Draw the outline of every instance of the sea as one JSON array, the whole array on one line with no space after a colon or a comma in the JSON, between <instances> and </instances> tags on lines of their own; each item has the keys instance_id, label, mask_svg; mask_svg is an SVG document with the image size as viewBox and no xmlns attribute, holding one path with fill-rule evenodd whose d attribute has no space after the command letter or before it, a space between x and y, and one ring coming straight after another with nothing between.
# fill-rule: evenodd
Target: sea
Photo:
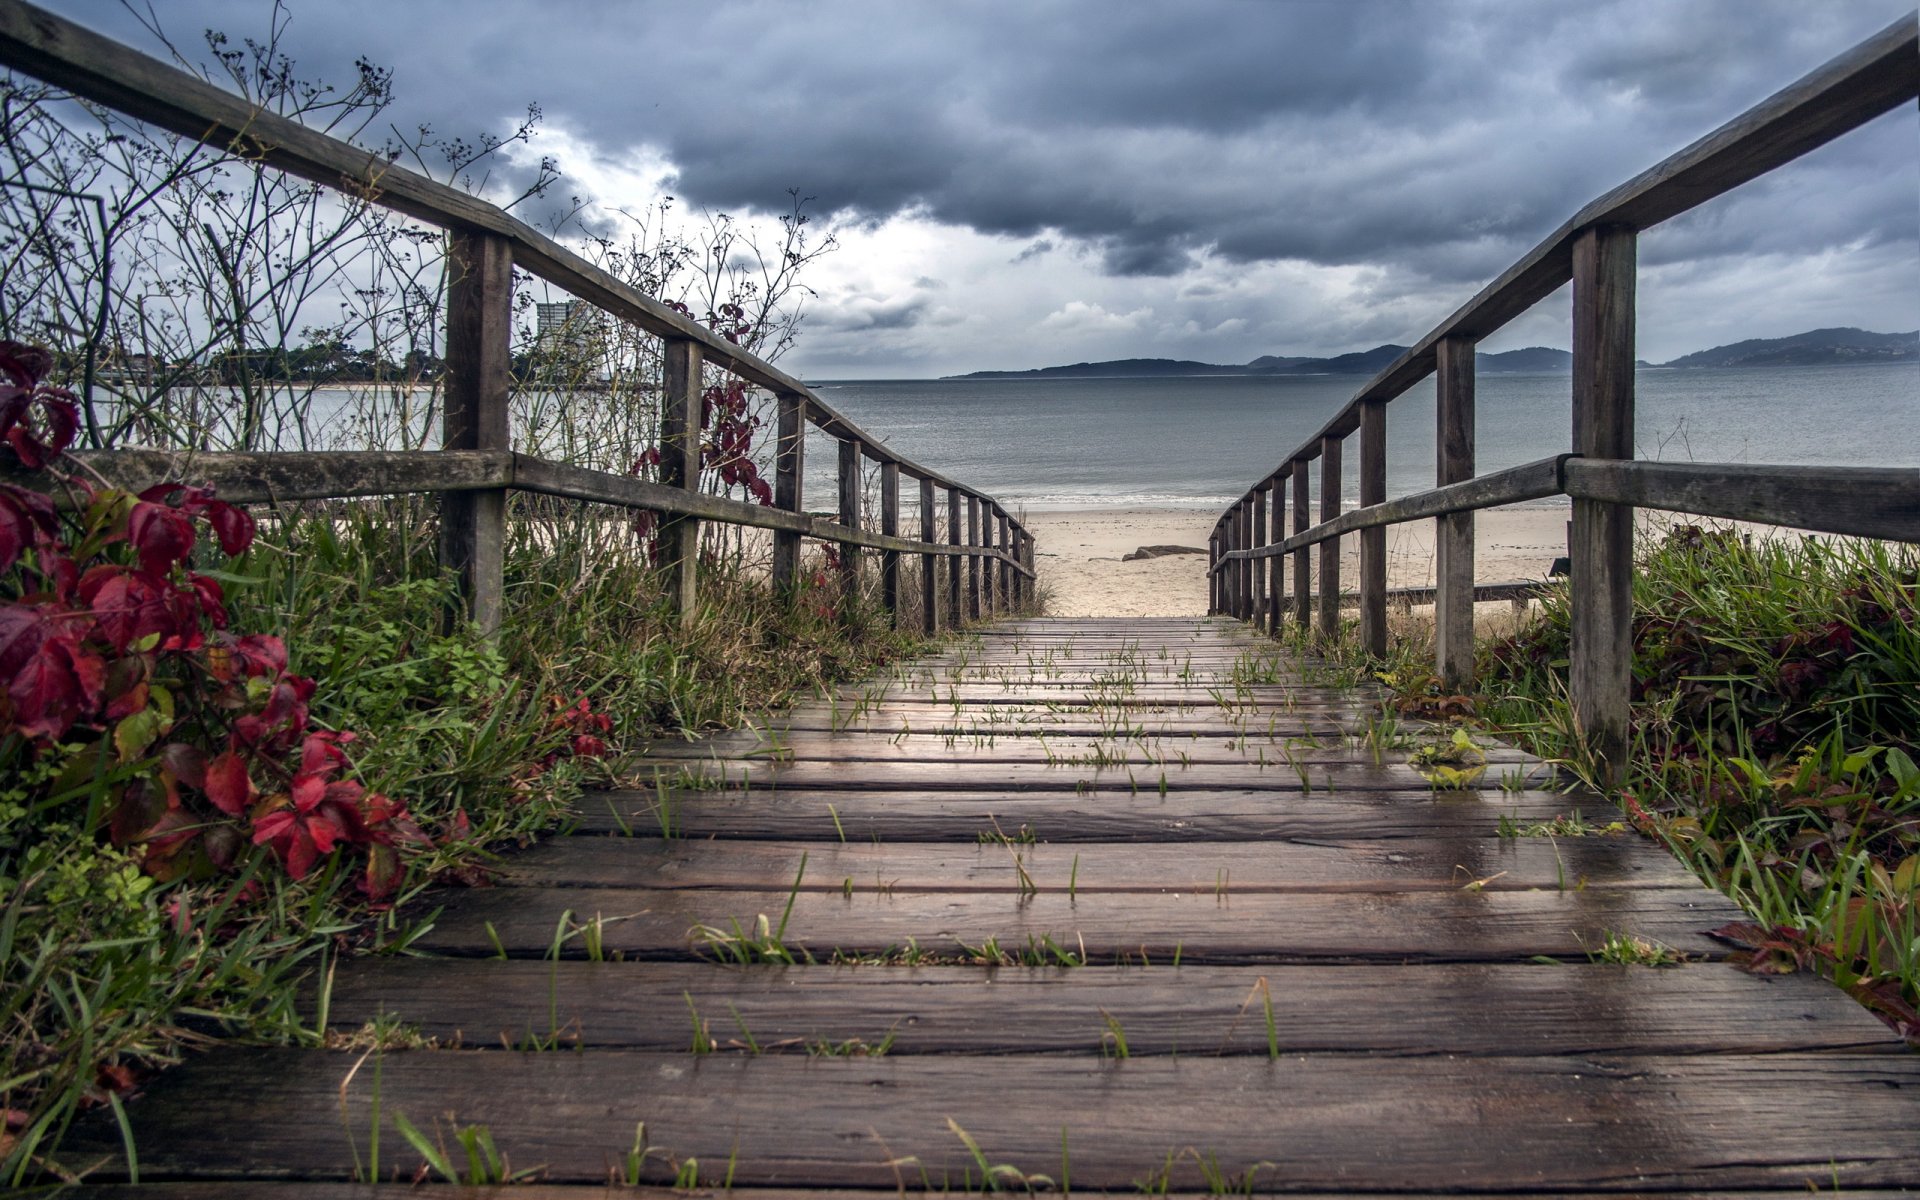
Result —
<instances>
[{"instance_id":1,"label":"sea","mask_svg":"<svg viewBox=\"0 0 1920 1200\"><path fill-rule=\"evenodd\" d=\"M1230 502L1319 429L1366 381L1353 375L1253 376L1224 375L1170 378L827 380L811 383L821 398L906 457L995 496L1012 507L1036 511L1123 507L1218 507ZM1666 461L1912 467L1920 464L1920 363L1767 368L1641 369L1636 376L1636 456ZM1565 452L1570 448L1570 377L1559 375L1482 375L1476 382L1476 465L1481 474ZM1388 404L1388 496L1424 491L1434 483L1434 392L1431 378ZM823 445L809 455L808 496L830 496L832 456ZM1350 440L1346 458L1348 491L1355 492L1357 448Z\"/></svg>"}]
</instances>

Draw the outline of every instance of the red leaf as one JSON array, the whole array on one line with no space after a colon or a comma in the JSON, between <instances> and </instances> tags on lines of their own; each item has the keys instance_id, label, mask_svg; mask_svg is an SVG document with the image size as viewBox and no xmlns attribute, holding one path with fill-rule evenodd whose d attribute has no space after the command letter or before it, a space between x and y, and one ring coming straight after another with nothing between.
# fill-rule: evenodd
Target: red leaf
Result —
<instances>
[{"instance_id":1,"label":"red leaf","mask_svg":"<svg viewBox=\"0 0 1920 1200\"><path fill-rule=\"evenodd\" d=\"M245 760L238 754L230 750L218 755L206 765L204 775L204 790L212 803L227 815L237 817L243 814L252 804L257 793L249 776Z\"/></svg>"},{"instance_id":2,"label":"red leaf","mask_svg":"<svg viewBox=\"0 0 1920 1200\"><path fill-rule=\"evenodd\" d=\"M191 552L195 539L192 522L184 513L172 508L146 501L136 501L129 516L128 535L145 570L155 575L164 575Z\"/></svg>"},{"instance_id":3,"label":"red leaf","mask_svg":"<svg viewBox=\"0 0 1920 1200\"><path fill-rule=\"evenodd\" d=\"M207 506L208 517L223 551L230 556L236 556L246 551L250 546L256 533L256 523L247 511L224 502L214 501Z\"/></svg>"}]
</instances>

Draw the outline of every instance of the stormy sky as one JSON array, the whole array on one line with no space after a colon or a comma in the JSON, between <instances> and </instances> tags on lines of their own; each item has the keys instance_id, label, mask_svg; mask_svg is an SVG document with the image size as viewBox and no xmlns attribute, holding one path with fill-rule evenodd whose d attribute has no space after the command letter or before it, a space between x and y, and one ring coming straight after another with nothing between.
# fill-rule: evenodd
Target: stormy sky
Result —
<instances>
[{"instance_id":1,"label":"stormy sky","mask_svg":"<svg viewBox=\"0 0 1920 1200\"><path fill-rule=\"evenodd\" d=\"M774 214L795 188L840 246L808 269L817 297L785 366L807 377L916 376L1138 356L1242 362L1262 354L1329 354L1415 339L1579 207L1914 8L1897 0L1594 0L1576 4L1482 0L876 3L615 3L609 0L290 0L283 46L305 74L346 81L360 55L394 69L396 123L458 133L509 129L533 102L543 113L538 135L496 183L550 154L566 175L554 199L581 196L611 211L672 194L683 213ZM1642 237L1640 356L1657 361L1726 341L1842 324L1886 331L1920 328L1920 120L1911 104L1774 174ZM271 13L267 0L151 0L151 9L182 49L198 52L203 28L259 37ZM1486 343L1486 349L1569 344L1564 291ZM146 49L153 40L117 0L41 0L56 11Z\"/></svg>"}]
</instances>

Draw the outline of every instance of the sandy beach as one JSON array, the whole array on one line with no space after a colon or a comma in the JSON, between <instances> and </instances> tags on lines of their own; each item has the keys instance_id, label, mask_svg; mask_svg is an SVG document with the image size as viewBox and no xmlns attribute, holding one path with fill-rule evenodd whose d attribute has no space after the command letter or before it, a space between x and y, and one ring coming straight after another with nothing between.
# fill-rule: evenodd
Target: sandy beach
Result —
<instances>
[{"instance_id":1,"label":"sandy beach","mask_svg":"<svg viewBox=\"0 0 1920 1200\"><path fill-rule=\"evenodd\" d=\"M1064 616L1128 616L1195 615L1206 612L1206 554L1183 554L1126 562L1122 556L1149 545L1186 545L1205 550L1207 535L1218 513L1210 509L1105 509L1028 513L1023 520L1037 540L1039 580L1049 593L1049 614ZM1476 523L1476 577L1483 582L1544 578L1554 559L1565 553L1567 508L1514 508L1481 512ZM1393 527L1388 530L1389 587L1429 586L1433 581L1433 521L1420 521ZM1357 580L1358 538L1343 538L1343 580Z\"/></svg>"}]
</instances>

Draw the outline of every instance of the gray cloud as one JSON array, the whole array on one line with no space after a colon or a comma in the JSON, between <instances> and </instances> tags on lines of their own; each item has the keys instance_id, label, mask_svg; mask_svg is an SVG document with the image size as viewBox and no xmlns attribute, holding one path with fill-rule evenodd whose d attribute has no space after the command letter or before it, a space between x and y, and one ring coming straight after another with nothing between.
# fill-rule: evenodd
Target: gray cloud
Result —
<instances>
[{"instance_id":1,"label":"gray cloud","mask_svg":"<svg viewBox=\"0 0 1920 1200\"><path fill-rule=\"evenodd\" d=\"M650 146L673 164L678 196L714 208L776 207L790 186L817 198L816 209L869 223L902 212L1028 242L1016 265L1057 247L1076 250L1111 277L1186 276L1199 264L1304 263L1380 267L1416 293L1433 284L1458 301L1582 205L1912 8L1896 0L1596 0L1576 6L1469 0L1405 3L1298 0L1288 3L873 5L858 1L618 4L494 0L293 0L292 50L312 68L342 78L358 53L395 66L401 118L460 132L508 123L529 101L612 157ZM1656 264L1760 254L1909 253L1920 237L1913 113L1909 107L1647 238L1646 259ZM208 24L244 33L261 21L260 0L170 0L162 12L183 43ZM52 0L56 9L138 43L125 14L110 0Z\"/></svg>"}]
</instances>

